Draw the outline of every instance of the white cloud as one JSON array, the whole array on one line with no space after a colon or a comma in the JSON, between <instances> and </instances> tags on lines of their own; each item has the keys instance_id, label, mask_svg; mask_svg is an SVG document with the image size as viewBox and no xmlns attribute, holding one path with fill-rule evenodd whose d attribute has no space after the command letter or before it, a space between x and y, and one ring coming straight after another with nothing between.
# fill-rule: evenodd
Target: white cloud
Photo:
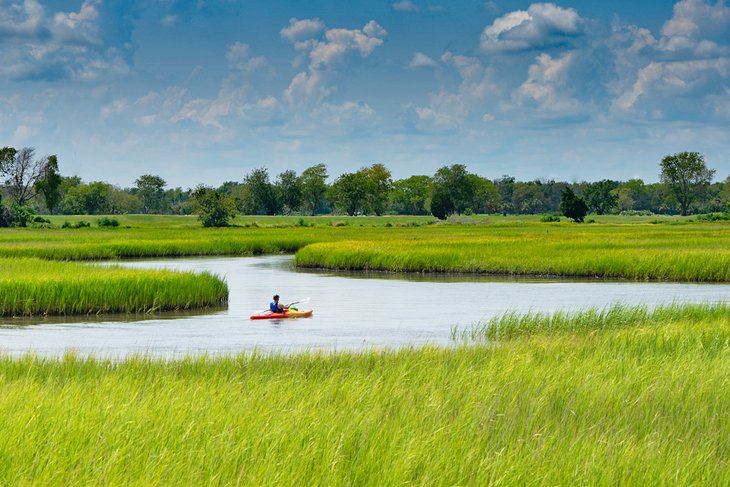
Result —
<instances>
[{"instance_id":1,"label":"white cloud","mask_svg":"<svg viewBox=\"0 0 730 487\"><path fill-rule=\"evenodd\" d=\"M413 2L414 1L408 0L400 0L392 4L393 10L401 12L416 12L420 11L420 7Z\"/></svg>"},{"instance_id":2,"label":"white cloud","mask_svg":"<svg viewBox=\"0 0 730 487\"><path fill-rule=\"evenodd\" d=\"M619 97L615 103L615 107L626 111L632 109L642 99L655 99L670 100L674 98L690 96L700 98L713 95L712 88L716 89L720 87L730 79L730 59L725 58L669 62L652 62L640 70L636 80L631 89Z\"/></svg>"},{"instance_id":3,"label":"white cloud","mask_svg":"<svg viewBox=\"0 0 730 487\"><path fill-rule=\"evenodd\" d=\"M267 59L263 56L250 57L250 45L237 41L229 46L225 56L228 62L229 69L236 71L254 72L259 70L268 66Z\"/></svg>"},{"instance_id":4,"label":"white cloud","mask_svg":"<svg viewBox=\"0 0 730 487\"><path fill-rule=\"evenodd\" d=\"M97 0L87 0L82 3L78 11L47 13L36 0L25 0L21 2L12 2L0 11L0 36L3 40L3 47L0 51L0 75L17 79L34 79L55 80L69 78L84 80L94 80L105 74L117 75L129 72L127 54L132 45L110 43L106 46L99 23L101 1Z\"/></svg>"},{"instance_id":5,"label":"white cloud","mask_svg":"<svg viewBox=\"0 0 730 487\"><path fill-rule=\"evenodd\" d=\"M567 40L584 34L584 20L578 15L577 11L571 8L563 8L550 3L536 3L530 5L527 10L519 10L508 13L494 20L492 24L486 27L481 36L481 48L491 52L510 51L516 51L548 47L564 44Z\"/></svg>"},{"instance_id":6,"label":"white cloud","mask_svg":"<svg viewBox=\"0 0 730 487\"><path fill-rule=\"evenodd\" d=\"M528 78L513 94L513 100L519 105L533 105L539 110L558 116L572 115L581 110L581 102L566 93L569 79L569 71L576 58L576 53L568 52L559 57L555 58L545 53L540 54L528 70Z\"/></svg>"},{"instance_id":7,"label":"white cloud","mask_svg":"<svg viewBox=\"0 0 730 487\"><path fill-rule=\"evenodd\" d=\"M125 99L116 99L106 105L102 106L100 113L100 117L103 122L112 116L124 112L129 106L129 101Z\"/></svg>"},{"instance_id":8,"label":"white cloud","mask_svg":"<svg viewBox=\"0 0 730 487\"><path fill-rule=\"evenodd\" d=\"M662 36L672 37L676 36L687 37L695 37L700 34L705 37L720 34L727 34L727 26L730 21L730 7L726 7L722 0L713 5L703 0L681 0L674 5L672 18L663 25L661 32Z\"/></svg>"},{"instance_id":9,"label":"white cloud","mask_svg":"<svg viewBox=\"0 0 730 487\"><path fill-rule=\"evenodd\" d=\"M461 82L456 92L452 92L442 88L439 92L429 96L429 106L421 106L415 107L416 114L421 121L426 121L442 127L456 127L462 125L470 114L482 106L489 93L496 93L497 88L492 80L493 74L491 70L482 65L478 59L446 52L440 59L442 63L455 69L461 77Z\"/></svg>"},{"instance_id":10,"label":"white cloud","mask_svg":"<svg viewBox=\"0 0 730 487\"><path fill-rule=\"evenodd\" d=\"M437 66L437 62L428 56L420 52L416 52L411 60L406 67L410 68L429 67L433 67Z\"/></svg>"},{"instance_id":11,"label":"white cloud","mask_svg":"<svg viewBox=\"0 0 730 487\"><path fill-rule=\"evenodd\" d=\"M319 18L311 19L304 19L300 20L295 18L291 18L288 26L281 29L280 33L281 37L288 40L293 43L300 40L313 37L319 34L325 27L324 23Z\"/></svg>"},{"instance_id":12,"label":"white cloud","mask_svg":"<svg viewBox=\"0 0 730 487\"><path fill-rule=\"evenodd\" d=\"M300 41L294 44L296 49L303 52L308 52L309 60L308 71L296 74L283 94L291 105L310 99L320 101L330 94L333 90L329 83L332 73L336 66L342 64L349 55L353 53L358 54L362 58L368 57L375 49L383 44L387 33L376 21L372 20L361 29L344 29L338 28L328 29L324 35L324 40L314 39L304 42Z\"/></svg>"},{"instance_id":13,"label":"white cloud","mask_svg":"<svg viewBox=\"0 0 730 487\"><path fill-rule=\"evenodd\" d=\"M724 96L724 91L730 83L730 35L730 10L721 0L714 4L699 0L681 0L675 4L672 17L663 25L659 39L644 34L646 41L639 44L640 50L616 49L623 80L613 102L613 107L619 111L651 114L661 109L662 116L677 110L679 105L686 104L686 116L693 112L696 117L704 106L711 113L718 113L714 108L716 101Z\"/></svg>"},{"instance_id":14,"label":"white cloud","mask_svg":"<svg viewBox=\"0 0 730 487\"><path fill-rule=\"evenodd\" d=\"M0 35L28 37L35 36L41 31L45 20L45 13L43 8L37 0L26 0L21 3L17 2L13 2L8 5L4 5L0 11Z\"/></svg>"}]
</instances>

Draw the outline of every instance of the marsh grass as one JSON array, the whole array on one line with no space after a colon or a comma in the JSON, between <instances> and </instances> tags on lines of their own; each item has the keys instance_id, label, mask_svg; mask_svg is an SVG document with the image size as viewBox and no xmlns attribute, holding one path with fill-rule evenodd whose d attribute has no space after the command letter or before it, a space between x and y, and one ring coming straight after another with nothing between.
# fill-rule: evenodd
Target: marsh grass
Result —
<instances>
[{"instance_id":1,"label":"marsh grass","mask_svg":"<svg viewBox=\"0 0 730 487\"><path fill-rule=\"evenodd\" d=\"M299 267L357 270L384 270L400 272L460 272L510 275L544 275L607 278L624 278L638 280L709 281L719 282L730 280L730 227L691 225L659 228L642 225L626 226L577 227L553 222L550 227L532 225L491 227L479 226L472 232L456 231L451 235L431 235L410 239L394 235L392 239L358 239L324 242L308 245L297 252L295 262Z\"/></svg>"},{"instance_id":2,"label":"marsh grass","mask_svg":"<svg viewBox=\"0 0 730 487\"><path fill-rule=\"evenodd\" d=\"M91 314L116 312L133 313L145 313L157 311L182 310L224 305L227 301L228 291L227 286L220 278L208 273L197 274L180 272L139 270L115 267L102 267L70 262L55 262L31 258L0 259L0 316L17 316Z\"/></svg>"},{"instance_id":3,"label":"marsh grass","mask_svg":"<svg viewBox=\"0 0 730 487\"><path fill-rule=\"evenodd\" d=\"M185 358L170 361L138 357L117 361L77 357L0 359L0 484L88 484L395 485L399 484L504 485L727 485L730 480L730 322L727 315L698 313L663 325L646 324L570 332L582 326L565 326L547 335L538 330L489 345L353 353Z\"/></svg>"},{"instance_id":4,"label":"marsh grass","mask_svg":"<svg viewBox=\"0 0 730 487\"><path fill-rule=\"evenodd\" d=\"M658 327L678 322L691 321L725 320L730 318L730 306L726 303L711 303L689 304L673 303L652 308L645 306L631 306L616 304L601 308L594 307L576 311L536 312L525 312L510 311L490 319L467 326L453 327L451 333L451 339L455 341L492 341L510 339L521 336L534 334L549 335L564 333L589 333L605 330L612 330L630 327Z\"/></svg>"}]
</instances>

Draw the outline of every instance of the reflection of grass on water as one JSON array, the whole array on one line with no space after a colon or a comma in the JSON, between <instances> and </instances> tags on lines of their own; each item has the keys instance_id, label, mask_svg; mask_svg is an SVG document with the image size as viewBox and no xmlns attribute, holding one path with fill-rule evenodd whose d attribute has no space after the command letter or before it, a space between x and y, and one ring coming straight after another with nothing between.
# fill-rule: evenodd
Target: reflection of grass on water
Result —
<instances>
[{"instance_id":1,"label":"reflection of grass on water","mask_svg":"<svg viewBox=\"0 0 730 487\"><path fill-rule=\"evenodd\" d=\"M545 328L539 319L528 319L518 332L489 345L285 356L245 356L164 360L136 357L120 361L85 359L70 355L60 359L0 358L0 484L186 484L299 485L491 484L604 485L638 484L727 485L730 481L730 317L719 307L676 307L662 315L669 321L647 319L647 310L625 308L608 313L610 326L586 315L561 318L561 326Z\"/></svg>"}]
</instances>

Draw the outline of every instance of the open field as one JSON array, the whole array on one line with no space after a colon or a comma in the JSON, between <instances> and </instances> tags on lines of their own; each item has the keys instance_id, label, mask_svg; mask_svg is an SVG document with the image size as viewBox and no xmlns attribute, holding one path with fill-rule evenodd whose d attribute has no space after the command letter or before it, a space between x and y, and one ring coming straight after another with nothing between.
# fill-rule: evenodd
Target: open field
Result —
<instances>
[{"instance_id":1,"label":"open field","mask_svg":"<svg viewBox=\"0 0 730 487\"><path fill-rule=\"evenodd\" d=\"M244 356L166 361L134 357L118 362L68 356L62 359L0 358L0 484L188 484L297 485L494 484L603 485L632 484L727 485L730 478L730 317L704 310L674 317L663 323L629 319L613 327L566 325L547 334L534 321L508 339L490 344L453 348L289 356Z\"/></svg>"},{"instance_id":2,"label":"open field","mask_svg":"<svg viewBox=\"0 0 730 487\"><path fill-rule=\"evenodd\" d=\"M228 292L226 284L218 278L207 273L199 274L164 271L153 271L94 266L70 262L51 262L35 258L0 258L0 316L19 316L108 313L112 312L141 313L170 310L184 310L223 305L227 302Z\"/></svg>"}]
</instances>

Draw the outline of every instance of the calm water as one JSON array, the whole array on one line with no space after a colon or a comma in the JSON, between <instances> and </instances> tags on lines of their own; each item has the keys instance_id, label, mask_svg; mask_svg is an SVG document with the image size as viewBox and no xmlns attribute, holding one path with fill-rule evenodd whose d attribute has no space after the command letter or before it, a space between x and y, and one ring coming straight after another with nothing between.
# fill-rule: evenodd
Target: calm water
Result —
<instances>
[{"instance_id":1,"label":"calm water","mask_svg":"<svg viewBox=\"0 0 730 487\"><path fill-rule=\"evenodd\" d=\"M120 264L129 267L209 271L225 277L230 287L229 308L196 315L182 314L151 317L124 316L88 317L75 321L64 318L35 323L23 320L5 320L0 327L0 351L14 355L30 351L46 355L59 355L70 349L85 354L117 357L135 353L162 356L206 353L211 355L256 350L267 352L325 349L338 350L431 343L447 344L452 325L465 325L512 310L525 311L556 311L608 305L614 303L655 305L674 302L715 302L729 300L730 285L619 282L476 278L453 276L405 278L388 274L349 275L318 272L299 272L292 269L290 255L240 258L205 258L127 262ZM284 303L310 296L314 315L311 319L250 321L248 316L266 308L273 292L281 293Z\"/></svg>"}]
</instances>

